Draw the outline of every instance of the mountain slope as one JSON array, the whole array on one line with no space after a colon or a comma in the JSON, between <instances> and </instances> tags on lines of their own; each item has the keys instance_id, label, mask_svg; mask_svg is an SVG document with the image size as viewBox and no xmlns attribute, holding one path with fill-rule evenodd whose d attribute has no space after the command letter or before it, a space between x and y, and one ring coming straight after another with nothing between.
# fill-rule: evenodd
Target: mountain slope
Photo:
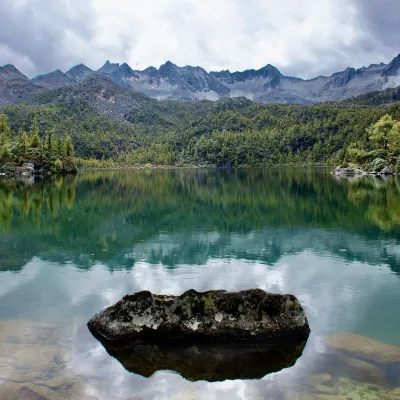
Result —
<instances>
[{"instance_id":1,"label":"mountain slope","mask_svg":"<svg viewBox=\"0 0 400 400\"><path fill-rule=\"evenodd\" d=\"M32 79L32 82L42 87L47 88L56 88L65 86L73 84L74 80L70 78L60 70L56 70L47 74L40 75Z\"/></svg>"},{"instance_id":2,"label":"mountain slope","mask_svg":"<svg viewBox=\"0 0 400 400\"><path fill-rule=\"evenodd\" d=\"M17 69L12 65L5 65L4 67L0 67L0 106L11 104L18 103L24 100L32 94L40 90L40 89L31 82L28 77L24 75Z\"/></svg>"},{"instance_id":3,"label":"mountain slope","mask_svg":"<svg viewBox=\"0 0 400 400\"><path fill-rule=\"evenodd\" d=\"M134 92L130 90L123 88L114 82L109 78L91 73L78 84L51 90L43 91L29 98L28 103L32 105L45 105L54 104L73 108L77 105L89 106L97 113L114 119L125 120L128 114L138 109L145 108L157 102L141 93Z\"/></svg>"}]
</instances>

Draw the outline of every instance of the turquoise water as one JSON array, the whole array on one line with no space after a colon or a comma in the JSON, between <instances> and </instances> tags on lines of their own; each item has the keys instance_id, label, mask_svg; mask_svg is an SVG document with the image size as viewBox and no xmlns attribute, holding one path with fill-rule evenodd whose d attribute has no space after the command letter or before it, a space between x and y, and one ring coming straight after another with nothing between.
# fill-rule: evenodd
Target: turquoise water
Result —
<instances>
[{"instance_id":1,"label":"turquoise water","mask_svg":"<svg viewBox=\"0 0 400 400\"><path fill-rule=\"evenodd\" d=\"M322 373L330 374L329 386L343 392L342 377L360 383L376 383L387 391L399 386L400 358L389 366L360 357L379 372L346 362L335 369L336 358L326 346L325 336L346 332L370 337L390 345L400 347L400 179L365 178L354 180L336 179L323 169L251 169L247 170L145 170L84 172L75 177L57 178L49 181L23 182L6 179L0 180L0 365L0 393L12 397L16 393L36 392L48 399L228 399L295 398L298 394L317 391L306 382L309 376ZM214 383L187 381L172 371L160 371L149 378L130 373L91 336L85 324L93 314L119 300L124 294L145 289L158 293L179 294L188 289L206 290L215 289L238 290L255 287L273 292L295 294L305 308L312 332L303 354L293 367L257 380L232 380ZM58 362L61 347L66 354L62 362Z\"/></svg>"}]
</instances>

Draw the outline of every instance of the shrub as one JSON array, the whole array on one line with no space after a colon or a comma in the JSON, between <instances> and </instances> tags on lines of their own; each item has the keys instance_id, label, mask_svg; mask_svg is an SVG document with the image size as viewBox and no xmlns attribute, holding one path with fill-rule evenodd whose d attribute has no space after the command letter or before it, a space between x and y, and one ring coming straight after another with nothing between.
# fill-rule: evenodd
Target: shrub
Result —
<instances>
[{"instance_id":1,"label":"shrub","mask_svg":"<svg viewBox=\"0 0 400 400\"><path fill-rule=\"evenodd\" d=\"M373 160L370 166L370 168L371 172L378 173L382 171L386 166L386 161L381 158L377 158Z\"/></svg>"}]
</instances>

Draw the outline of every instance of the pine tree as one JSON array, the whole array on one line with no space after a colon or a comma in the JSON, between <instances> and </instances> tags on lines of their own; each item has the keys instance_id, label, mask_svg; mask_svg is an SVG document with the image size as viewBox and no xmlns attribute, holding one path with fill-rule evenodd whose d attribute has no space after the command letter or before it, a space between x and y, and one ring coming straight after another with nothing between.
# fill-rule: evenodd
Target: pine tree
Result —
<instances>
[{"instance_id":1,"label":"pine tree","mask_svg":"<svg viewBox=\"0 0 400 400\"><path fill-rule=\"evenodd\" d=\"M22 130L20 130L19 137L19 146L23 151L23 152L26 156L29 146L29 138L26 132Z\"/></svg>"},{"instance_id":2,"label":"pine tree","mask_svg":"<svg viewBox=\"0 0 400 400\"><path fill-rule=\"evenodd\" d=\"M5 114L0 114L0 144L5 143L6 143L10 140L11 132L10 126L8 118Z\"/></svg>"},{"instance_id":3,"label":"pine tree","mask_svg":"<svg viewBox=\"0 0 400 400\"><path fill-rule=\"evenodd\" d=\"M54 129L50 129L47 134L46 137L44 146L47 151L52 152L54 149L53 137L54 135Z\"/></svg>"},{"instance_id":4,"label":"pine tree","mask_svg":"<svg viewBox=\"0 0 400 400\"><path fill-rule=\"evenodd\" d=\"M30 147L33 148L41 148L42 144L38 133L36 131L33 136L30 143Z\"/></svg>"},{"instance_id":5,"label":"pine tree","mask_svg":"<svg viewBox=\"0 0 400 400\"><path fill-rule=\"evenodd\" d=\"M71 137L68 135L66 139L65 148L65 150L66 156L71 158L74 157L74 146Z\"/></svg>"},{"instance_id":6,"label":"pine tree","mask_svg":"<svg viewBox=\"0 0 400 400\"><path fill-rule=\"evenodd\" d=\"M66 148L65 144L60 137L57 141L57 149L58 153L62 156L65 156Z\"/></svg>"},{"instance_id":7,"label":"pine tree","mask_svg":"<svg viewBox=\"0 0 400 400\"><path fill-rule=\"evenodd\" d=\"M40 138L40 130L38 122L36 115L33 119L30 132L32 137L36 135L38 135Z\"/></svg>"},{"instance_id":8,"label":"pine tree","mask_svg":"<svg viewBox=\"0 0 400 400\"><path fill-rule=\"evenodd\" d=\"M5 160L10 157L12 153L11 152L11 148L9 143L5 143L2 147L1 149L0 158L1 160Z\"/></svg>"}]
</instances>

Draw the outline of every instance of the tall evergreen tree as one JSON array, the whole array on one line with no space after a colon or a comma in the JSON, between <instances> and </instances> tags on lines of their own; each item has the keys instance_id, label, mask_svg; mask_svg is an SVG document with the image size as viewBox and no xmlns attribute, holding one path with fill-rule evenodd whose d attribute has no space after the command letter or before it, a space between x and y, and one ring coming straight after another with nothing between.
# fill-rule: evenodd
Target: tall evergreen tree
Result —
<instances>
[{"instance_id":1,"label":"tall evergreen tree","mask_svg":"<svg viewBox=\"0 0 400 400\"><path fill-rule=\"evenodd\" d=\"M74 157L74 152L75 154L74 146L71 137L68 135L66 139L65 148L65 152L67 157Z\"/></svg>"},{"instance_id":2,"label":"tall evergreen tree","mask_svg":"<svg viewBox=\"0 0 400 400\"><path fill-rule=\"evenodd\" d=\"M10 126L8 118L5 114L0 114L0 144L2 144L6 143L10 140L11 132Z\"/></svg>"}]
</instances>

